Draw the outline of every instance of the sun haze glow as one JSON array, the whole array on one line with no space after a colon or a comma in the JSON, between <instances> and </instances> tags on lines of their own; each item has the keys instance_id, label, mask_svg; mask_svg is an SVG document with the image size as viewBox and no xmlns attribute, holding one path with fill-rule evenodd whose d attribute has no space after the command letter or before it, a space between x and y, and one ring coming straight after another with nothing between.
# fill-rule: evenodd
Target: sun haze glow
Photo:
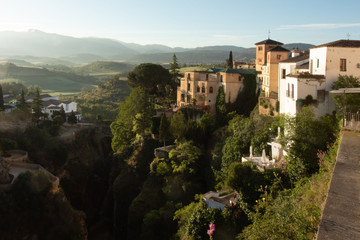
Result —
<instances>
[{"instance_id":1,"label":"sun haze glow","mask_svg":"<svg viewBox=\"0 0 360 240\"><path fill-rule=\"evenodd\" d=\"M271 4L267 1L248 1L230 0L222 2L210 0L185 1L172 1L158 0L154 1L140 0L123 0L119 1L109 0L100 1L40 0L29 1L15 0L1 0L0 31L26 31L30 29L36 29L47 32L78 37L91 37L111 38L126 42L132 42L142 44L162 44L174 47L194 47L212 45L233 45L245 47L253 47L255 43L268 37L268 30L271 30L271 38L287 43L302 42L317 44L346 38L349 32L351 39L360 39L360 25L357 12L360 6L360 1L347 1L347 5L338 1L330 1L326 0L312 1L305 0L295 4L290 1L280 0Z\"/></svg>"}]
</instances>

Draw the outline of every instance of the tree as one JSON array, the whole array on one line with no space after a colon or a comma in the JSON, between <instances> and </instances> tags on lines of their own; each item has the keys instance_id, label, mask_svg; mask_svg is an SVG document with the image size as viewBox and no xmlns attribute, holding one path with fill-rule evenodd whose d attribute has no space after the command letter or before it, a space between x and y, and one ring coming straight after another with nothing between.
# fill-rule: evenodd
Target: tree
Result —
<instances>
[{"instance_id":1,"label":"tree","mask_svg":"<svg viewBox=\"0 0 360 240\"><path fill-rule=\"evenodd\" d=\"M226 68L231 69L233 68L233 58L232 51L230 51L229 56L229 57L226 61Z\"/></svg>"},{"instance_id":2,"label":"tree","mask_svg":"<svg viewBox=\"0 0 360 240\"><path fill-rule=\"evenodd\" d=\"M167 118L164 112L161 117L160 125L159 130L159 138L162 142L163 141L165 147L165 141L169 139L171 137L170 128L170 123Z\"/></svg>"},{"instance_id":3,"label":"tree","mask_svg":"<svg viewBox=\"0 0 360 240\"><path fill-rule=\"evenodd\" d=\"M35 119L40 119L43 115L42 111L43 103L43 102L40 95L40 89L38 88L36 88L35 93L35 95L32 103L33 115Z\"/></svg>"},{"instance_id":4,"label":"tree","mask_svg":"<svg viewBox=\"0 0 360 240\"><path fill-rule=\"evenodd\" d=\"M23 89L21 89L20 97L19 98L17 102L17 108L23 111L27 111L26 112L29 110L29 107L27 103L26 102L25 97L25 93Z\"/></svg>"},{"instance_id":5,"label":"tree","mask_svg":"<svg viewBox=\"0 0 360 240\"><path fill-rule=\"evenodd\" d=\"M253 205L256 199L259 195L258 188L259 190L260 185L264 182L262 174L256 168L253 164L249 162L245 163L237 162L233 162L229 167L228 174L225 182L227 186L228 186L242 194L242 198L247 202L252 205Z\"/></svg>"},{"instance_id":6,"label":"tree","mask_svg":"<svg viewBox=\"0 0 360 240\"><path fill-rule=\"evenodd\" d=\"M172 81L176 83L178 85L180 85L180 81L179 80L181 75L180 74L180 70L179 72L180 67L177 61L177 58L174 52L173 57L173 61L170 65L169 73L170 71Z\"/></svg>"},{"instance_id":7,"label":"tree","mask_svg":"<svg viewBox=\"0 0 360 240\"><path fill-rule=\"evenodd\" d=\"M3 94L2 87L0 83L0 112L3 111L5 111L4 105Z\"/></svg>"},{"instance_id":8,"label":"tree","mask_svg":"<svg viewBox=\"0 0 360 240\"><path fill-rule=\"evenodd\" d=\"M67 122L71 124L76 124L77 122L77 118L74 112L72 110L70 114L68 117Z\"/></svg>"},{"instance_id":9,"label":"tree","mask_svg":"<svg viewBox=\"0 0 360 240\"><path fill-rule=\"evenodd\" d=\"M171 120L170 126L170 130L175 139L179 139L184 136L186 128L184 115L181 111L177 111L173 116Z\"/></svg>"},{"instance_id":10,"label":"tree","mask_svg":"<svg viewBox=\"0 0 360 240\"><path fill-rule=\"evenodd\" d=\"M139 87L132 90L131 94L127 97L125 101L120 102L119 111L117 118L111 125L111 130L114 136L112 142L112 146L114 151L121 151L125 147L130 144L136 134L142 135L151 125L151 118L154 114L154 109L153 105L149 102L148 97L144 89Z\"/></svg>"},{"instance_id":11,"label":"tree","mask_svg":"<svg viewBox=\"0 0 360 240\"><path fill-rule=\"evenodd\" d=\"M192 141L189 141L182 143L177 146L176 149L171 150L169 154L169 158L171 161L172 168L174 173L194 174L198 168L199 164L197 162L199 158L201 155L201 150L197 147L196 147Z\"/></svg>"},{"instance_id":12,"label":"tree","mask_svg":"<svg viewBox=\"0 0 360 240\"><path fill-rule=\"evenodd\" d=\"M218 90L218 92L215 105L216 111L216 120L217 124L221 126L225 124L226 118L225 120L226 111L226 107L225 94L223 86L220 86Z\"/></svg>"},{"instance_id":13,"label":"tree","mask_svg":"<svg viewBox=\"0 0 360 240\"><path fill-rule=\"evenodd\" d=\"M229 122L229 126L228 128L231 134L225 141L225 145L223 146L222 153L223 153L222 160L222 171L226 173L229 165L233 162L240 162L243 155L248 152L250 146L251 140L254 135L254 125L252 119L248 118L244 118L240 116L236 116Z\"/></svg>"},{"instance_id":14,"label":"tree","mask_svg":"<svg viewBox=\"0 0 360 240\"><path fill-rule=\"evenodd\" d=\"M172 84L170 75L168 70L157 64L148 63L144 63L139 65L133 69L133 71L128 74L128 83L131 88L135 88L140 87L144 89L145 93L150 95L155 94L160 92L160 94L165 95L165 85L170 84L174 89L176 86L176 84Z\"/></svg>"},{"instance_id":15,"label":"tree","mask_svg":"<svg viewBox=\"0 0 360 240\"><path fill-rule=\"evenodd\" d=\"M348 111L356 111L359 109L360 105L360 94L356 93L351 93L353 94L347 94L333 95L334 99L337 106L340 111L345 111L344 107ZM359 78L357 78L351 75L350 76L344 75L339 75L338 79L332 86L332 88L337 90L341 88L359 88L360 86L360 82Z\"/></svg>"},{"instance_id":16,"label":"tree","mask_svg":"<svg viewBox=\"0 0 360 240\"><path fill-rule=\"evenodd\" d=\"M304 107L301 112L297 114L294 118L288 118L286 122L287 126L285 127L288 133L287 136L287 141L292 143L288 151L288 168L289 174L293 181L297 181L304 177L308 177L319 170L319 160L317 154L320 151L326 151L330 142L335 141L335 134L338 130L337 120L329 116L324 116L319 119L316 119L312 108L308 107Z\"/></svg>"}]
</instances>

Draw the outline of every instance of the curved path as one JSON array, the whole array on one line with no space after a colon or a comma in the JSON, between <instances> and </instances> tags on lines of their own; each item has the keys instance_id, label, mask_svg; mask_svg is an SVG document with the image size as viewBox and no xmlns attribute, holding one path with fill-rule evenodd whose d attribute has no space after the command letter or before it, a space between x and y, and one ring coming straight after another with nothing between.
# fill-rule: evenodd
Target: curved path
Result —
<instances>
[{"instance_id":1,"label":"curved path","mask_svg":"<svg viewBox=\"0 0 360 240\"><path fill-rule=\"evenodd\" d=\"M341 141L328 195L322 217L320 222L317 240L360 240L360 133L344 132Z\"/></svg>"}]
</instances>

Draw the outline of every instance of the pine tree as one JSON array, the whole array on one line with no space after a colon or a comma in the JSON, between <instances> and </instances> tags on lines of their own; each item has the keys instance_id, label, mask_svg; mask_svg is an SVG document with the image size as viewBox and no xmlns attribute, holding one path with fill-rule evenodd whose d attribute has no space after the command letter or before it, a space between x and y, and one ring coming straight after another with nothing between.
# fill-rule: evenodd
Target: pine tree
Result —
<instances>
[{"instance_id":1,"label":"pine tree","mask_svg":"<svg viewBox=\"0 0 360 240\"><path fill-rule=\"evenodd\" d=\"M177 61L177 58L175 54L173 54L173 61L170 65L170 67L169 71L171 75L172 81L176 83L178 85L180 85L180 70L179 72L180 67Z\"/></svg>"},{"instance_id":2,"label":"pine tree","mask_svg":"<svg viewBox=\"0 0 360 240\"><path fill-rule=\"evenodd\" d=\"M67 122L71 124L73 124L77 123L77 119L75 114L72 110L68 118Z\"/></svg>"},{"instance_id":3,"label":"pine tree","mask_svg":"<svg viewBox=\"0 0 360 240\"><path fill-rule=\"evenodd\" d=\"M229 56L229 57L226 61L226 68L228 69L232 69L233 67L233 58L232 51L230 51Z\"/></svg>"},{"instance_id":4,"label":"pine tree","mask_svg":"<svg viewBox=\"0 0 360 240\"><path fill-rule=\"evenodd\" d=\"M39 88L36 88L35 95L32 103L33 115L35 119L41 119L39 118L43 116L42 110L43 104L42 98L41 100L40 92Z\"/></svg>"},{"instance_id":5,"label":"pine tree","mask_svg":"<svg viewBox=\"0 0 360 240\"><path fill-rule=\"evenodd\" d=\"M0 83L0 112L5 111L4 105L3 94L2 87Z\"/></svg>"},{"instance_id":6,"label":"pine tree","mask_svg":"<svg viewBox=\"0 0 360 240\"><path fill-rule=\"evenodd\" d=\"M24 90L22 88L21 91L20 96L17 103L17 108L20 110L24 111L28 111L29 109L29 107L27 103L26 103Z\"/></svg>"}]
</instances>

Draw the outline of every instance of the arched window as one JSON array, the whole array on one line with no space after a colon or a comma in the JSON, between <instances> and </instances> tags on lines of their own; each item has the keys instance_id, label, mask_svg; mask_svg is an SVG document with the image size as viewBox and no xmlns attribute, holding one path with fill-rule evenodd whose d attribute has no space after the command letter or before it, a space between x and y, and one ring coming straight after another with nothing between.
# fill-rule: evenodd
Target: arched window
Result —
<instances>
[{"instance_id":1,"label":"arched window","mask_svg":"<svg viewBox=\"0 0 360 240\"><path fill-rule=\"evenodd\" d=\"M210 87L209 89L209 93L213 93L213 87Z\"/></svg>"},{"instance_id":2,"label":"arched window","mask_svg":"<svg viewBox=\"0 0 360 240\"><path fill-rule=\"evenodd\" d=\"M200 92L200 88L201 87L197 86L197 92Z\"/></svg>"}]
</instances>

